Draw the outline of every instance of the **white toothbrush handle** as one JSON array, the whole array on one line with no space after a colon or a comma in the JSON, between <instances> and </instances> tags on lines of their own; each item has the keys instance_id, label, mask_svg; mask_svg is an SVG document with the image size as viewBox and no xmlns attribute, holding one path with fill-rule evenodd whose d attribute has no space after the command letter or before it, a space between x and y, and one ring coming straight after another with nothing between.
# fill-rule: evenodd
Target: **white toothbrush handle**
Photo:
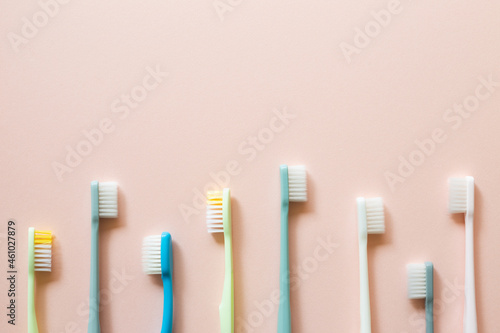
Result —
<instances>
[{"instance_id":1,"label":"white toothbrush handle","mask_svg":"<svg viewBox=\"0 0 500 333\"><path fill-rule=\"evenodd\" d=\"M361 333L371 333L371 322L370 303L369 286L368 271L367 248L367 236L366 232L361 232L359 236L359 254L360 276L360 321Z\"/></svg>"},{"instance_id":2,"label":"white toothbrush handle","mask_svg":"<svg viewBox=\"0 0 500 333\"><path fill-rule=\"evenodd\" d=\"M466 242L465 246L466 252L465 275L465 299L464 322L464 333L477 333L477 318L476 309L475 286L474 252L474 243L473 220L473 216L470 214L466 214Z\"/></svg>"}]
</instances>

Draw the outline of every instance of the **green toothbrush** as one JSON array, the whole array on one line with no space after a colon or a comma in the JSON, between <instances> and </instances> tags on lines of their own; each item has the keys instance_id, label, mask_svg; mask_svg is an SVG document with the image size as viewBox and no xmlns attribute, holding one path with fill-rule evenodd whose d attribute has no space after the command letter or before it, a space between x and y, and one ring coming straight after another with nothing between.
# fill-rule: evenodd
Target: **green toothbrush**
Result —
<instances>
[{"instance_id":1,"label":"green toothbrush","mask_svg":"<svg viewBox=\"0 0 500 333\"><path fill-rule=\"evenodd\" d=\"M51 272L52 260L51 261L52 253L52 233L49 231L39 231L31 227L28 231L28 303L28 333L39 333L38 328L35 307L35 272L40 271Z\"/></svg>"},{"instance_id":2,"label":"green toothbrush","mask_svg":"<svg viewBox=\"0 0 500 333\"><path fill-rule=\"evenodd\" d=\"M223 291L221 303L219 309L220 317L221 333L234 333L234 291L233 274L232 235L231 206L230 190L224 187L223 191L215 191L207 193L207 227L209 233L224 233L225 261L225 275Z\"/></svg>"}]
</instances>

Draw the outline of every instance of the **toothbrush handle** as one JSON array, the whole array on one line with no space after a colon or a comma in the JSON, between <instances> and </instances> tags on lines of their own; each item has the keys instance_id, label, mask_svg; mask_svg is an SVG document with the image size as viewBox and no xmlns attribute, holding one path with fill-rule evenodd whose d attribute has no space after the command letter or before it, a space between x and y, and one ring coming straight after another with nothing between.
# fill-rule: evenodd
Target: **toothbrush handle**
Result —
<instances>
[{"instance_id":1,"label":"toothbrush handle","mask_svg":"<svg viewBox=\"0 0 500 333\"><path fill-rule=\"evenodd\" d=\"M359 235L359 254L360 276L360 333L371 333L371 323L370 302L369 287L368 272L367 249L367 235L368 234L364 233Z\"/></svg>"},{"instance_id":2,"label":"toothbrush handle","mask_svg":"<svg viewBox=\"0 0 500 333\"><path fill-rule=\"evenodd\" d=\"M99 207L98 202L99 198L98 187L98 182L95 181L91 183L91 212L92 216L91 225L91 256L90 279L89 310L89 314L88 333L100 333L99 308L100 299L99 294Z\"/></svg>"},{"instance_id":3,"label":"toothbrush handle","mask_svg":"<svg viewBox=\"0 0 500 333\"><path fill-rule=\"evenodd\" d=\"M290 296L290 286L289 263L289 257L288 214L288 202L283 202L281 210L281 242L280 253L281 251L280 260L280 298L278 314L278 333L291 333L291 319Z\"/></svg>"},{"instance_id":4,"label":"toothbrush handle","mask_svg":"<svg viewBox=\"0 0 500 333\"><path fill-rule=\"evenodd\" d=\"M433 305L432 301L426 300L426 333L434 333L434 329L433 310Z\"/></svg>"},{"instance_id":5,"label":"toothbrush handle","mask_svg":"<svg viewBox=\"0 0 500 333\"><path fill-rule=\"evenodd\" d=\"M35 290L34 285L34 278L33 274L30 274L28 278L28 333L39 333L38 329L36 317L34 295Z\"/></svg>"},{"instance_id":6,"label":"toothbrush handle","mask_svg":"<svg viewBox=\"0 0 500 333\"><path fill-rule=\"evenodd\" d=\"M89 305L89 316L88 333L100 333L99 306L100 301L99 292L99 232L98 234L99 227L98 222L92 221L91 232L91 268Z\"/></svg>"},{"instance_id":7,"label":"toothbrush handle","mask_svg":"<svg viewBox=\"0 0 500 333\"><path fill-rule=\"evenodd\" d=\"M234 292L233 269L232 260L232 242L230 234L225 237L225 242L224 246L225 250L225 275L223 291L221 303L219 307L220 320L221 328L221 333L234 333L234 300L233 296Z\"/></svg>"},{"instance_id":8,"label":"toothbrush handle","mask_svg":"<svg viewBox=\"0 0 500 333\"><path fill-rule=\"evenodd\" d=\"M464 333L477 333L477 317L476 310L475 287L474 252L474 242L473 221L473 217L467 213L466 218L466 242L465 246L466 250L465 277L465 300L464 323Z\"/></svg>"},{"instance_id":9,"label":"toothbrush handle","mask_svg":"<svg viewBox=\"0 0 500 333\"><path fill-rule=\"evenodd\" d=\"M425 263L426 269L426 298L425 302L426 322L426 333L434 333L434 317L433 313L434 293L434 284L433 269L433 265L430 261Z\"/></svg>"},{"instance_id":10,"label":"toothbrush handle","mask_svg":"<svg viewBox=\"0 0 500 333\"><path fill-rule=\"evenodd\" d=\"M172 333L173 323L173 292L172 279L169 275L165 277L163 277L164 297L163 320L161 333Z\"/></svg>"},{"instance_id":11,"label":"toothbrush handle","mask_svg":"<svg viewBox=\"0 0 500 333\"><path fill-rule=\"evenodd\" d=\"M29 262L28 267L28 314L28 333L39 333L38 329L36 317L35 306L35 288L34 265L34 229L30 227L28 242L29 240L28 259Z\"/></svg>"}]
</instances>

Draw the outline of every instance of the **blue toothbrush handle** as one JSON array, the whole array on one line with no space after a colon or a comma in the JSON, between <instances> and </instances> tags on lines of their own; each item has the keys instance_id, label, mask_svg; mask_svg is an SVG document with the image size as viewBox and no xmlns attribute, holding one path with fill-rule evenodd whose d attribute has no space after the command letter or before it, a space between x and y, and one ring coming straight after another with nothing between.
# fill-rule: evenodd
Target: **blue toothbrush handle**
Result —
<instances>
[{"instance_id":1,"label":"blue toothbrush handle","mask_svg":"<svg viewBox=\"0 0 500 333\"><path fill-rule=\"evenodd\" d=\"M98 226L93 223L92 226L91 254L91 272L90 285L89 308L89 316L88 333L100 333L99 306L100 301L99 298L99 271L98 238Z\"/></svg>"},{"instance_id":2,"label":"blue toothbrush handle","mask_svg":"<svg viewBox=\"0 0 500 333\"><path fill-rule=\"evenodd\" d=\"M173 290L172 279L169 277L163 277L164 298L163 317L162 328L161 333L172 333L173 327Z\"/></svg>"},{"instance_id":3,"label":"blue toothbrush handle","mask_svg":"<svg viewBox=\"0 0 500 333\"><path fill-rule=\"evenodd\" d=\"M290 281L289 258L289 227L288 223L289 203L289 194L288 167L285 165L281 165L280 168L281 196L281 231L280 262L280 298L278 314L278 333L291 333L291 319L290 296Z\"/></svg>"},{"instance_id":4,"label":"blue toothbrush handle","mask_svg":"<svg viewBox=\"0 0 500 333\"><path fill-rule=\"evenodd\" d=\"M90 279L89 311L88 333L100 333L99 306L100 301L99 292L99 221L98 190L98 182L91 182L91 206L92 210L91 233L91 256Z\"/></svg>"},{"instance_id":5,"label":"blue toothbrush handle","mask_svg":"<svg viewBox=\"0 0 500 333\"><path fill-rule=\"evenodd\" d=\"M433 309L433 304L431 300L427 300L426 303L426 333L434 333L434 328Z\"/></svg>"},{"instance_id":6,"label":"blue toothbrush handle","mask_svg":"<svg viewBox=\"0 0 500 333\"><path fill-rule=\"evenodd\" d=\"M430 262L425 262L426 270L426 302L425 306L426 314L426 333L434 333L434 316L433 312L434 295L434 291L433 264Z\"/></svg>"},{"instance_id":7,"label":"blue toothbrush handle","mask_svg":"<svg viewBox=\"0 0 500 333\"><path fill-rule=\"evenodd\" d=\"M289 250L288 227L288 209L282 209L281 216L281 235L280 278L280 298L278 314L278 333L291 333L291 319L290 296L290 287L289 264Z\"/></svg>"},{"instance_id":8,"label":"blue toothbrush handle","mask_svg":"<svg viewBox=\"0 0 500 333\"><path fill-rule=\"evenodd\" d=\"M163 232L161 238L161 259L162 277L164 293L164 302L163 313L162 328L161 333L171 333L173 329L173 277L173 262L172 243L172 239L171 235L167 232Z\"/></svg>"}]
</instances>

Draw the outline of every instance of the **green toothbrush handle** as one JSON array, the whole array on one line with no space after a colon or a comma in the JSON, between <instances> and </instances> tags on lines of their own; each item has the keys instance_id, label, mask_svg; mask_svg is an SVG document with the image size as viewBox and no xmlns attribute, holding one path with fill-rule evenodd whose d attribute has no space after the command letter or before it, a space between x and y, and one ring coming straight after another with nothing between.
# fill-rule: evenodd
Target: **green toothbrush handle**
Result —
<instances>
[{"instance_id":1,"label":"green toothbrush handle","mask_svg":"<svg viewBox=\"0 0 500 333\"><path fill-rule=\"evenodd\" d=\"M89 311L88 333L100 333L99 306L100 301L99 292L99 214L98 195L99 197L98 188L98 182L91 182L91 206L92 210L91 233L91 256L90 279Z\"/></svg>"},{"instance_id":2,"label":"green toothbrush handle","mask_svg":"<svg viewBox=\"0 0 500 333\"><path fill-rule=\"evenodd\" d=\"M280 167L281 185L281 230L280 261L280 298L278 314L278 333L291 333L291 319L290 296L289 258L288 215L289 207L288 168L285 164Z\"/></svg>"},{"instance_id":3,"label":"green toothbrush handle","mask_svg":"<svg viewBox=\"0 0 500 333\"><path fill-rule=\"evenodd\" d=\"M226 237L225 244L225 263L226 261L225 275L223 291L221 303L219 307L220 318L221 328L221 333L234 333L234 319L233 321L234 301L233 296L234 284L232 268L232 250L231 241L228 242Z\"/></svg>"},{"instance_id":4,"label":"green toothbrush handle","mask_svg":"<svg viewBox=\"0 0 500 333\"><path fill-rule=\"evenodd\" d=\"M232 241L231 209L230 196L230 192L227 188L223 190L223 212L224 234L225 262L225 275L223 291L221 303L219 309L220 317L221 333L234 333L234 289L233 266Z\"/></svg>"},{"instance_id":5,"label":"green toothbrush handle","mask_svg":"<svg viewBox=\"0 0 500 333\"><path fill-rule=\"evenodd\" d=\"M34 228L29 228L29 235L28 240L29 244L28 253L28 333L39 333L38 329L36 317L35 306L35 293L34 260Z\"/></svg>"}]
</instances>

